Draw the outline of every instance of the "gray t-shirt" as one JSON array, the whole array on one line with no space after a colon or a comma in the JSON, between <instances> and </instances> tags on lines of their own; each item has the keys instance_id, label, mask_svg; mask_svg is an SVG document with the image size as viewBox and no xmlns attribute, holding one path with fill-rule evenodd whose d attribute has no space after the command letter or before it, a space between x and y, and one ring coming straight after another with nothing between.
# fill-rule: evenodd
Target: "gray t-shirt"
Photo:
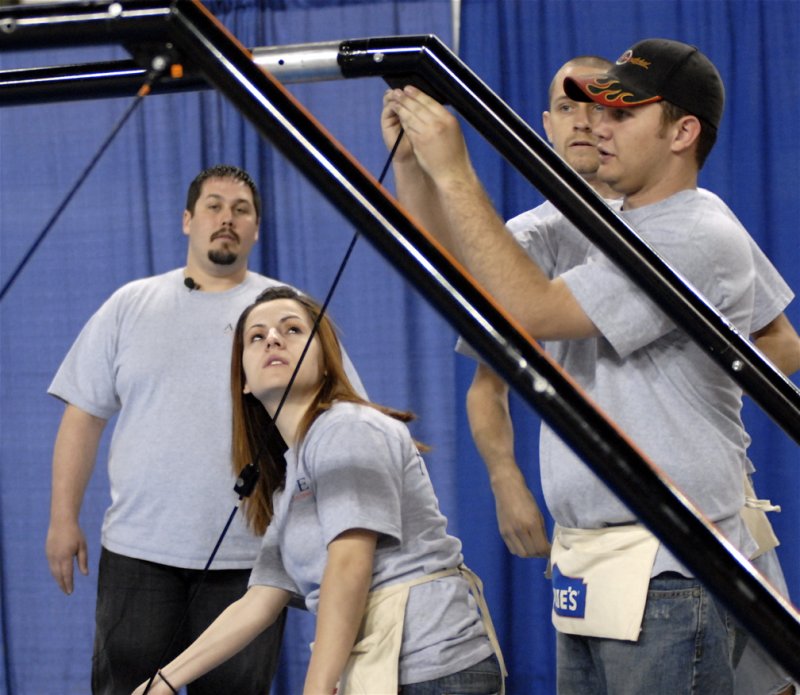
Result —
<instances>
[{"instance_id":1,"label":"gray t-shirt","mask_svg":"<svg viewBox=\"0 0 800 695\"><path fill-rule=\"evenodd\" d=\"M569 289L603 336L597 339L564 342L560 363L654 463L663 469L678 486L746 553L752 548L738 511L742 508L747 439L740 419L741 389L610 261L592 248L586 262L561 274ZM696 191L688 189L656 204L621 213L635 230L746 336L751 332L755 273L749 242L740 226ZM543 427L541 441L542 481L549 509L559 524L588 529L634 521L633 515L551 430ZM656 572L679 567L663 554L656 564Z\"/></svg>"},{"instance_id":2,"label":"gray t-shirt","mask_svg":"<svg viewBox=\"0 0 800 695\"><path fill-rule=\"evenodd\" d=\"M371 591L459 565L462 560L460 541L446 532L446 519L441 513L423 460L416 447L406 425L370 407L348 403L338 403L315 421L298 451L291 449L286 453L287 469L285 488L274 496L275 515L269 526L249 584L275 586L303 595L310 611L316 613L319 602L319 590L327 558L327 545L345 530L360 528L379 533L374 563ZM400 683L411 683L437 678L458 671L489 656L492 651L465 579L454 575L411 588L407 606L400 660Z\"/></svg>"},{"instance_id":3,"label":"gray t-shirt","mask_svg":"<svg viewBox=\"0 0 800 695\"><path fill-rule=\"evenodd\" d=\"M229 385L232 334L240 314L265 287L280 283L249 271L244 282L231 290L217 293L190 291L184 286L182 268L161 275L132 282L117 290L87 322L64 360L47 392L97 417L107 419L118 413L109 451L110 506L105 513L101 539L104 547L118 554L177 567L203 569L237 499L231 465L231 411ZM242 569L252 567L261 540L248 530L241 514L236 516L214 561L213 569ZM364 389L350 367L355 387Z\"/></svg>"},{"instance_id":4,"label":"gray t-shirt","mask_svg":"<svg viewBox=\"0 0 800 695\"><path fill-rule=\"evenodd\" d=\"M545 348L651 459L664 467L683 490L745 550L751 546L734 515L742 505L741 467L746 465L745 451L749 439L739 420L740 391L705 354L698 348L549 202L512 219L507 226L517 240L551 278L562 275L604 338L573 341L547 341ZM632 227L746 335L761 328L778 316L794 295L733 214L715 194L702 190L683 192L663 202L623 214ZM593 527L633 521L631 513L549 428L543 425L540 446L543 486L550 511L558 522L569 527ZM681 568L662 548L654 572Z\"/></svg>"}]
</instances>

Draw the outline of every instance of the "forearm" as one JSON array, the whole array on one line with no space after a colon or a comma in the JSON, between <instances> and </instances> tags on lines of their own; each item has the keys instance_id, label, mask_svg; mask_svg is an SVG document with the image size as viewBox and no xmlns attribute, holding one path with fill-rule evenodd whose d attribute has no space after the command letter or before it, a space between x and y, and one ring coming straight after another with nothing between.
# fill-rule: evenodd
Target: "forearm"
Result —
<instances>
[{"instance_id":1,"label":"forearm","mask_svg":"<svg viewBox=\"0 0 800 695\"><path fill-rule=\"evenodd\" d=\"M52 468L51 523L77 523L83 497L94 468L99 442L107 421L91 415L71 405L67 405L57 434L54 446Z\"/></svg>"},{"instance_id":2,"label":"forearm","mask_svg":"<svg viewBox=\"0 0 800 695\"><path fill-rule=\"evenodd\" d=\"M258 586L250 588L244 596L224 610L212 624L181 654L161 669L171 685L177 689L195 680L239 652L264 630L271 625L288 602L290 593L273 587L263 587ZM167 692L156 677L154 684L162 692Z\"/></svg>"},{"instance_id":3,"label":"forearm","mask_svg":"<svg viewBox=\"0 0 800 695\"><path fill-rule=\"evenodd\" d=\"M407 212L439 241L448 251L452 252L453 242L448 225L447 218L443 209L433 181L422 169L415 160L396 162L393 167L397 198Z\"/></svg>"},{"instance_id":4,"label":"forearm","mask_svg":"<svg viewBox=\"0 0 800 695\"><path fill-rule=\"evenodd\" d=\"M788 346L779 344L774 346L769 344L769 340L757 342L757 347L766 354L779 371L788 376L790 376L800 370L800 342L792 346Z\"/></svg>"},{"instance_id":5,"label":"forearm","mask_svg":"<svg viewBox=\"0 0 800 695\"><path fill-rule=\"evenodd\" d=\"M782 314L752 336L756 347L765 354L780 371L787 375L791 375L800 370L800 338L784 313Z\"/></svg>"},{"instance_id":6,"label":"forearm","mask_svg":"<svg viewBox=\"0 0 800 695\"><path fill-rule=\"evenodd\" d=\"M473 438L487 468L494 497L499 530L509 550L520 557L548 556L550 547L543 517L520 469L517 464L514 449L514 432L508 404L508 385L485 365L479 365L467 396L467 409Z\"/></svg>"},{"instance_id":7,"label":"forearm","mask_svg":"<svg viewBox=\"0 0 800 695\"><path fill-rule=\"evenodd\" d=\"M495 210L482 185L471 172L460 177L439 179L436 189L440 208L445 211L445 228L450 230L445 242L453 254L470 272L481 286L514 318L534 337L547 339L561 337L559 329L550 322L550 308L554 301L551 281L516 242Z\"/></svg>"},{"instance_id":8,"label":"forearm","mask_svg":"<svg viewBox=\"0 0 800 695\"><path fill-rule=\"evenodd\" d=\"M521 476L515 459L514 446L514 435L508 402L508 386L484 364L477 366L475 377L467 393L467 413L472 436L478 450L487 468L491 484L509 477Z\"/></svg>"},{"instance_id":9,"label":"forearm","mask_svg":"<svg viewBox=\"0 0 800 695\"><path fill-rule=\"evenodd\" d=\"M328 558L321 585L315 642L304 688L304 695L331 695L344 669L357 636L362 621L368 593L371 585L376 537L375 533L359 530L351 530L338 537L328 547Z\"/></svg>"}]
</instances>

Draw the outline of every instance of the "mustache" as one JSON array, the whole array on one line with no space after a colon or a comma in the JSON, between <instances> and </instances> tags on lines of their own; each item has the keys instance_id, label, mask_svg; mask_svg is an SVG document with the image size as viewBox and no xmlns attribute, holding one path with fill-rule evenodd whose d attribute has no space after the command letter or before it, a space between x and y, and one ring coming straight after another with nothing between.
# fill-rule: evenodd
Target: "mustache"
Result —
<instances>
[{"instance_id":1,"label":"mustache","mask_svg":"<svg viewBox=\"0 0 800 695\"><path fill-rule=\"evenodd\" d=\"M227 228L223 228L214 232L211 236L210 240L213 241L222 235L231 236L236 240L234 241L240 242L240 238L238 234L232 229Z\"/></svg>"}]
</instances>

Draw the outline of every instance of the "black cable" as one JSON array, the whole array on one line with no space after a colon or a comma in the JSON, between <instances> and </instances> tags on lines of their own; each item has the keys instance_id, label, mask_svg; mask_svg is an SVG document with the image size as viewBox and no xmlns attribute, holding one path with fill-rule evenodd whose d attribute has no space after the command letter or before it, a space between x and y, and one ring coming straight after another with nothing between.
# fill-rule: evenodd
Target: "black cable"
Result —
<instances>
[{"instance_id":1,"label":"black cable","mask_svg":"<svg viewBox=\"0 0 800 695\"><path fill-rule=\"evenodd\" d=\"M352 238L323 303L319 314L313 325L307 341L280 401L273 419L273 426L286 400L308 350L335 291L360 235L357 229ZM404 131L401 129L378 178L378 183L382 184L386 174L402 139ZM260 450L259 455L264 452Z\"/></svg>"},{"instance_id":2,"label":"black cable","mask_svg":"<svg viewBox=\"0 0 800 695\"><path fill-rule=\"evenodd\" d=\"M360 234L357 229L349 244L321 307L320 312L313 324L308 338L300 355L296 366L292 373L271 421L270 431L266 443L260 447L254 458L257 462L268 448L274 456L279 450L281 458L287 447L275 424L318 329L353 251ZM171 639L158 661L160 665L173 646L188 615L192 604L201 588L215 556L244 498L250 496L259 476L259 469L252 461L241 473L234 488L239 497L190 597ZM378 179L378 184L382 183L402 139L404 131L401 129ZM150 678L144 690L144 695L150 691L156 676L163 678L160 670L162 666L157 666L156 672Z\"/></svg>"},{"instance_id":3,"label":"black cable","mask_svg":"<svg viewBox=\"0 0 800 695\"><path fill-rule=\"evenodd\" d=\"M137 94L90 161L56 209L0 291L0 302L1 302L33 255L49 233L64 211L122 128L143 100L150 92L155 82L162 77L172 63L171 50L169 47L165 53L157 56L152 61L152 66Z\"/></svg>"}]
</instances>

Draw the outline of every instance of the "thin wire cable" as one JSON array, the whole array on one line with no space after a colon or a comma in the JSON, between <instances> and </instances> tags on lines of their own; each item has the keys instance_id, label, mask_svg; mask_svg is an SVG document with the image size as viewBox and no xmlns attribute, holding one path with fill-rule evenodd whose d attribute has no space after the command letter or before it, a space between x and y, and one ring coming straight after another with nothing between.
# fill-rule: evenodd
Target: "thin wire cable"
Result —
<instances>
[{"instance_id":1,"label":"thin wire cable","mask_svg":"<svg viewBox=\"0 0 800 695\"><path fill-rule=\"evenodd\" d=\"M156 57L153 61L154 66L148 73L145 81L128 107L73 185L69 190L31 246L3 286L0 295L1 302L31 258L52 229L77 192L85 182L89 175L130 117L150 92L154 83L162 76L171 63L166 55Z\"/></svg>"},{"instance_id":2,"label":"thin wire cable","mask_svg":"<svg viewBox=\"0 0 800 695\"><path fill-rule=\"evenodd\" d=\"M271 429L270 436L280 436L275 423L285 403L306 355L309 349L354 249L360 235L360 231L356 230L341 261L321 308L319 314L313 324L296 366L291 375L274 415L271 419ZM188 615L193 602L202 586L215 556L224 539L245 495L241 494L234 507L217 542L187 603L186 607L169 643L159 659L156 670L150 678L144 690L144 695L148 693L152 687L156 676L160 674L162 663L171 649ZM402 139L404 131L401 129L385 163L377 182L382 184ZM255 461L259 460L265 451L266 445L262 445L256 453ZM281 438L281 443L285 444Z\"/></svg>"},{"instance_id":3,"label":"thin wire cable","mask_svg":"<svg viewBox=\"0 0 800 695\"><path fill-rule=\"evenodd\" d=\"M313 325L307 341L280 401L273 418L273 424L277 418L286 400L304 359L310 347L312 341L318 330L319 325L327 310L329 304L335 291L360 235L360 231L356 230L352 238L337 272L321 307L320 313ZM382 184L386 174L402 139L404 131L401 129L378 179L378 183ZM259 454L264 453L260 450Z\"/></svg>"}]
</instances>

